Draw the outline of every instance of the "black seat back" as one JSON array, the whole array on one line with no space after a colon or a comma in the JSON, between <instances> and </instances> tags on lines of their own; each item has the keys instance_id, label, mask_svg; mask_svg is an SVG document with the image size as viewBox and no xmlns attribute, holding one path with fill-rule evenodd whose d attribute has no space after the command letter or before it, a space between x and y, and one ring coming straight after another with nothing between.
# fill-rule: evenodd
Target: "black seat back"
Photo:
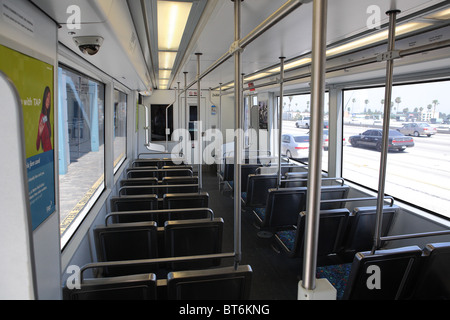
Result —
<instances>
[{"instance_id":1,"label":"black seat back","mask_svg":"<svg viewBox=\"0 0 450 320\"><path fill-rule=\"evenodd\" d=\"M120 187L129 186L149 185L157 185L158 183L158 178L154 177L152 178L138 178L122 179L120 182Z\"/></svg>"},{"instance_id":2,"label":"black seat back","mask_svg":"<svg viewBox=\"0 0 450 320\"><path fill-rule=\"evenodd\" d=\"M435 243L426 245L423 251L422 264L420 270L418 279L413 298L421 300L450 300L450 278L448 274L450 267L450 242L443 243Z\"/></svg>"},{"instance_id":3,"label":"black seat back","mask_svg":"<svg viewBox=\"0 0 450 320\"><path fill-rule=\"evenodd\" d=\"M175 177L179 176L186 177L184 176L191 177L193 176L193 172L192 169L182 167L180 168L176 168L174 167L170 169L160 169L159 174L160 172L160 179L162 179L164 177Z\"/></svg>"},{"instance_id":4,"label":"black seat back","mask_svg":"<svg viewBox=\"0 0 450 320\"><path fill-rule=\"evenodd\" d=\"M261 227L274 227L276 228L297 225L298 214L306 209L307 193L307 187L299 187L297 188L289 188L271 189L268 196L265 217ZM340 199L344 199L348 196L349 188L347 185L342 186L336 185L338 186L321 186L321 200ZM337 201L330 203L322 204L320 209L327 210L341 208L345 205L345 201Z\"/></svg>"},{"instance_id":5,"label":"black seat back","mask_svg":"<svg viewBox=\"0 0 450 320\"><path fill-rule=\"evenodd\" d=\"M209 194L205 192L200 193L189 193L169 194L165 194L163 199L164 203L164 208L168 209L191 208L207 208L208 206Z\"/></svg>"},{"instance_id":6,"label":"black seat back","mask_svg":"<svg viewBox=\"0 0 450 320\"><path fill-rule=\"evenodd\" d=\"M334 185L330 186L321 186L321 200L332 200L347 199L350 187L346 185ZM333 202L321 203L321 210L329 210L341 208L345 207L345 201L335 201Z\"/></svg>"},{"instance_id":7,"label":"black seat back","mask_svg":"<svg viewBox=\"0 0 450 320\"><path fill-rule=\"evenodd\" d=\"M333 255L339 253L342 247L348 221L349 210L345 208L329 210L320 210L319 240L317 256L318 258L318 266L327 263L327 259L329 255ZM299 216L297 227L296 229L278 231L275 235L275 239L286 253L291 257L303 257L304 252L305 238L306 212L301 212Z\"/></svg>"},{"instance_id":8,"label":"black seat back","mask_svg":"<svg viewBox=\"0 0 450 320\"><path fill-rule=\"evenodd\" d=\"M282 228L296 225L299 213L305 210L307 188L282 188L280 189L271 189L269 190L264 220L262 221L261 228Z\"/></svg>"},{"instance_id":9,"label":"black seat back","mask_svg":"<svg viewBox=\"0 0 450 320\"><path fill-rule=\"evenodd\" d=\"M250 266L242 265L237 268L231 267L203 270L173 272L169 273L167 281L168 297L171 300L245 300L249 299L250 295L252 276L252 270Z\"/></svg>"},{"instance_id":10,"label":"black seat back","mask_svg":"<svg viewBox=\"0 0 450 320\"><path fill-rule=\"evenodd\" d=\"M244 192L247 190L248 176L252 174L255 174L257 169L261 167L261 165L246 164L241 166L241 191Z\"/></svg>"},{"instance_id":11,"label":"black seat back","mask_svg":"<svg viewBox=\"0 0 450 320\"><path fill-rule=\"evenodd\" d=\"M199 183L198 178L198 176L172 176L170 177L163 177L162 180L162 184L165 185L169 185L174 184L178 185L183 184L197 184Z\"/></svg>"},{"instance_id":12,"label":"black seat back","mask_svg":"<svg viewBox=\"0 0 450 320\"><path fill-rule=\"evenodd\" d=\"M133 168L127 169L127 177L128 179L133 178L158 178L158 172L160 172L156 169L143 169L144 167L140 168Z\"/></svg>"},{"instance_id":13,"label":"black seat back","mask_svg":"<svg viewBox=\"0 0 450 320\"><path fill-rule=\"evenodd\" d=\"M372 206L368 207L359 207L354 209L349 218L349 230L345 242L345 247L346 255L353 259L353 255L357 252L371 250L373 245L374 232L376 221L376 207ZM381 236L386 236L390 229L395 215L399 208L400 207L393 205L395 206L384 206L383 208L382 229Z\"/></svg>"},{"instance_id":14,"label":"black seat back","mask_svg":"<svg viewBox=\"0 0 450 320\"><path fill-rule=\"evenodd\" d=\"M345 208L339 208L341 209L323 210L320 211L320 215L318 251L317 253L318 259L325 257L332 254L337 254L342 248L345 234L348 223L348 218L350 214L349 210ZM300 220L298 229L302 231L298 233L300 245L298 252L301 253L297 256L303 256L303 252L305 243L304 234L307 213L303 213Z\"/></svg>"},{"instance_id":15,"label":"black seat back","mask_svg":"<svg viewBox=\"0 0 450 320\"><path fill-rule=\"evenodd\" d=\"M267 198L269 189L275 188L277 183L277 175L260 175L250 174L248 177L247 188L246 190L242 190L247 192L246 204L245 202L246 207L252 207L256 208L261 207L265 207L267 202Z\"/></svg>"},{"instance_id":16,"label":"black seat back","mask_svg":"<svg viewBox=\"0 0 450 320\"><path fill-rule=\"evenodd\" d=\"M110 212L105 219L107 225L108 222L115 223L125 223L140 222L153 221L157 222L157 225L164 225L166 221L175 220L204 219L210 219L214 218L214 213L211 209L207 208L187 208L183 209L169 209L157 210L141 211L119 212Z\"/></svg>"},{"instance_id":17,"label":"black seat back","mask_svg":"<svg viewBox=\"0 0 450 320\"><path fill-rule=\"evenodd\" d=\"M155 195L131 195L129 196L113 197L110 202L111 204L111 212L134 211L141 211L156 210L158 207L158 197ZM128 222L143 221L141 217L136 217L131 214L123 218L122 222ZM154 221L152 216L148 216L149 221Z\"/></svg>"},{"instance_id":18,"label":"black seat back","mask_svg":"<svg viewBox=\"0 0 450 320\"><path fill-rule=\"evenodd\" d=\"M419 247L415 246L384 250L378 250L373 254L370 252L361 252L356 255L352 264L348 282L343 295L343 299L356 300L396 300L405 299L409 297L413 283L416 278L422 252Z\"/></svg>"},{"instance_id":19,"label":"black seat back","mask_svg":"<svg viewBox=\"0 0 450 320\"><path fill-rule=\"evenodd\" d=\"M66 285L63 289L63 299L66 300L156 300L157 296L157 284L156 275L152 273L148 274L141 274L126 276L106 278L87 279L82 282L79 289L69 289Z\"/></svg>"},{"instance_id":20,"label":"black seat back","mask_svg":"<svg viewBox=\"0 0 450 320\"><path fill-rule=\"evenodd\" d=\"M142 222L138 223L114 224L107 226L99 226L94 229L94 235L98 260L102 262L147 259L158 258L157 247L157 224L154 222ZM154 267L137 266L129 267L112 267L104 268L105 276L115 276L154 272Z\"/></svg>"},{"instance_id":21,"label":"black seat back","mask_svg":"<svg viewBox=\"0 0 450 320\"><path fill-rule=\"evenodd\" d=\"M124 186L120 188L119 193L121 195L149 195L154 194L158 196L158 198L163 198L163 195L167 193L193 193L198 192L198 184L182 184L178 185L142 185Z\"/></svg>"},{"instance_id":22,"label":"black seat back","mask_svg":"<svg viewBox=\"0 0 450 320\"><path fill-rule=\"evenodd\" d=\"M305 180L303 181L297 181L291 182L285 181L283 185L288 188L289 187L305 187L307 186L308 172L287 172L285 175L285 179L288 180Z\"/></svg>"},{"instance_id":23,"label":"black seat back","mask_svg":"<svg viewBox=\"0 0 450 320\"><path fill-rule=\"evenodd\" d=\"M213 219L166 221L164 230L165 246L165 255L168 257L191 256L222 253L222 239L224 222L222 218L217 218ZM202 259L197 261L192 261L173 263L172 270L187 270L207 268L220 265L220 259Z\"/></svg>"}]
</instances>

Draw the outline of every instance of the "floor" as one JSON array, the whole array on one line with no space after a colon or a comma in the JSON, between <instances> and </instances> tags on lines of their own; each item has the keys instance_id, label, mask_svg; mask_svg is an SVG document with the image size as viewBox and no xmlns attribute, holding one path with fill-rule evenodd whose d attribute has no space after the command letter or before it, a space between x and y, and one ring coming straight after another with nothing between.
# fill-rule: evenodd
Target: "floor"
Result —
<instances>
[{"instance_id":1,"label":"floor","mask_svg":"<svg viewBox=\"0 0 450 320\"><path fill-rule=\"evenodd\" d=\"M252 267L253 273L251 296L251 300L296 300L299 275L301 274L301 260L289 258L281 253L277 253L272 247L273 240L260 238L256 235L258 231L253 224L252 215L248 212L243 212L241 220L242 254L242 259L241 264L247 264ZM216 217L222 217L225 223L224 230L224 237L223 252L234 252L234 201L230 192L221 192L219 189L219 179L213 169L206 167L203 171L203 187L204 191L208 192L210 197L210 207L214 212ZM233 261L228 261L232 265Z\"/></svg>"}]
</instances>

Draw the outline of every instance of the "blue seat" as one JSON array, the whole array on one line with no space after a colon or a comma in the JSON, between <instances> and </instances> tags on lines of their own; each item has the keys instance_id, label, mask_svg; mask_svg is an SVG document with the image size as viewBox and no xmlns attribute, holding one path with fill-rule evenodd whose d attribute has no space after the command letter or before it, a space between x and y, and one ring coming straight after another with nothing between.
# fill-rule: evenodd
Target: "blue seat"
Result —
<instances>
[{"instance_id":1,"label":"blue seat","mask_svg":"<svg viewBox=\"0 0 450 320\"><path fill-rule=\"evenodd\" d=\"M418 269L420 265L422 250L417 246L411 246L401 248L381 250L376 250L374 254L370 252L361 252L356 255L352 264L346 287L342 297L346 300L401 300L411 298L412 288L416 279ZM379 281L379 288L368 287L368 283L373 283Z\"/></svg>"},{"instance_id":2,"label":"blue seat","mask_svg":"<svg viewBox=\"0 0 450 320\"><path fill-rule=\"evenodd\" d=\"M307 187L299 187L297 188L290 188L270 189L265 210L257 209L256 217L261 229L265 229L272 232L276 231L292 229L292 227L297 225L300 212L305 211L306 207ZM337 185L338 186L323 186L321 189L321 200L339 199L343 199L347 198L349 187L345 185L341 186ZM345 201L338 201L336 202L323 204L320 208L325 209L343 208Z\"/></svg>"},{"instance_id":3,"label":"blue seat","mask_svg":"<svg viewBox=\"0 0 450 320\"><path fill-rule=\"evenodd\" d=\"M353 261L354 254L358 252L368 251L372 249L376 219L376 206L370 206L368 207L358 207L353 210L349 217L349 229L347 233L346 238L344 241L344 249L340 254L345 261L349 262ZM384 206L383 208L382 229L381 236L387 236L393 222L395 216L399 209L395 204L391 206ZM382 242L381 247L384 245Z\"/></svg>"},{"instance_id":4,"label":"blue seat","mask_svg":"<svg viewBox=\"0 0 450 320\"><path fill-rule=\"evenodd\" d=\"M342 249L344 236L347 230L348 222L349 210L345 208L339 208L341 209L325 210L321 210L320 214L318 251L317 253L318 265L329 264L334 261L336 256ZM293 228L288 230L282 230L275 233L274 239L281 249L290 257L303 257L304 252L304 248L306 217L307 212L300 213L297 225Z\"/></svg>"}]
</instances>

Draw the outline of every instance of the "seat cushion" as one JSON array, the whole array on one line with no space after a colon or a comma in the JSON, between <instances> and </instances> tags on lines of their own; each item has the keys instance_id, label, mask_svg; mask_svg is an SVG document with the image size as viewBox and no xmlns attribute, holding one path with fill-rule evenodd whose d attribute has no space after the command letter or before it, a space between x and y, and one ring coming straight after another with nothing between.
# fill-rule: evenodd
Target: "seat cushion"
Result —
<instances>
[{"instance_id":1,"label":"seat cushion","mask_svg":"<svg viewBox=\"0 0 450 320\"><path fill-rule=\"evenodd\" d=\"M254 210L258 217L262 220L264 220L266 211L266 208L255 208Z\"/></svg>"},{"instance_id":2,"label":"seat cushion","mask_svg":"<svg viewBox=\"0 0 450 320\"><path fill-rule=\"evenodd\" d=\"M319 267L316 270L316 277L320 279L321 278L326 278L330 283L332 285L336 288L337 292L337 300L341 300L343 296L348 280L350 274L352 263L347 263L349 264L344 264L334 265Z\"/></svg>"},{"instance_id":3,"label":"seat cushion","mask_svg":"<svg viewBox=\"0 0 450 320\"><path fill-rule=\"evenodd\" d=\"M291 251L293 251L294 247L296 232L296 230L283 230L285 231L280 231L276 233L276 234L286 247L288 249Z\"/></svg>"}]
</instances>

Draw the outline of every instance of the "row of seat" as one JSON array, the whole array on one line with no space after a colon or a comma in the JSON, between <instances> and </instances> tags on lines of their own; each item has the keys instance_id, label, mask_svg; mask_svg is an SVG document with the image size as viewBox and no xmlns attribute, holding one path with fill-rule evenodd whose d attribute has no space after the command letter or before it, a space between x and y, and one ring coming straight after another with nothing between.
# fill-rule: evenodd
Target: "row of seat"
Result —
<instances>
[{"instance_id":1,"label":"row of seat","mask_svg":"<svg viewBox=\"0 0 450 320\"><path fill-rule=\"evenodd\" d=\"M163 227L159 229L156 221L112 224L105 226L99 226L94 229L94 235L98 260L104 262L162 258L167 257L192 256L222 253L222 239L224 222L222 218L204 219L166 221ZM220 265L220 259L204 260L183 262L160 265L156 264L149 267L148 265L136 267L112 267L104 268L102 276L107 277L159 271L166 275L166 270L188 270L211 267Z\"/></svg>"},{"instance_id":2,"label":"row of seat","mask_svg":"<svg viewBox=\"0 0 450 320\"><path fill-rule=\"evenodd\" d=\"M246 265L236 267L225 267L212 269L170 272L165 279L158 279L155 273L148 273L117 277L97 279L87 279L82 282L82 288L78 290L71 290L65 287L63 291L63 296L65 300L223 300L232 301L249 299L252 279L252 270L250 266ZM161 290L160 282L164 282L165 290Z\"/></svg>"},{"instance_id":3,"label":"row of seat","mask_svg":"<svg viewBox=\"0 0 450 320\"><path fill-rule=\"evenodd\" d=\"M377 209L374 205L367 207L357 207L351 212L346 208L321 210L319 217L320 218L318 240L317 265L320 266L335 264L348 263L352 261L356 253L371 250L373 246L374 233L374 229L376 222L376 213ZM303 211L298 216L297 223L289 228L277 231L274 235L274 241L279 249L292 258L303 258L305 243L305 227L307 213ZM395 205L387 205L383 207L382 230L382 236L386 236L391 228L394 218L400 208Z\"/></svg>"},{"instance_id":4,"label":"row of seat","mask_svg":"<svg viewBox=\"0 0 450 320\"><path fill-rule=\"evenodd\" d=\"M138 187L133 190L138 194L134 195L120 195L111 199L111 211L130 211L149 210L166 209L189 208L208 208L208 203L209 195L207 192L187 193L167 193L163 194L161 199L157 194L140 194L141 192ZM170 190L173 191L178 191L186 189L182 186L177 190ZM147 186L142 186L144 190L149 189Z\"/></svg>"},{"instance_id":5,"label":"row of seat","mask_svg":"<svg viewBox=\"0 0 450 320\"><path fill-rule=\"evenodd\" d=\"M66 290L67 299L187 299L200 298L205 299L214 298L233 299L249 297L252 269L248 266L226 268L220 267L221 263L223 228L224 221L220 218L215 218L212 210L208 208L209 195L205 192L198 192L198 184L187 181L179 182L183 177L150 177L131 178L128 173L126 178L120 182L119 196L111 198L110 205L111 212L106 217L104 226L98 226L93 230L98 261L95 268L101 271L98 278L83 280L81 290ZM136 171L148 171L142 160L138 165L133 163L132 167L140 165Z\"/></svg>"},{"instance_id":6,"label":"row of seat","mask_svg":"<svg viewBox=\"0 0 450 320\"><path fill-rule=\"evenodd\" d=\"M392 249L383 249L372 252L361 252L356 255L352 263L320 267L317 271L317 277L328 279L337 289L337 298L345 300L450 300L450 279L447 274L450 267L450 242L432 243L425 246L422 251L417 245Z\"/></svg>"}]
</instances>

